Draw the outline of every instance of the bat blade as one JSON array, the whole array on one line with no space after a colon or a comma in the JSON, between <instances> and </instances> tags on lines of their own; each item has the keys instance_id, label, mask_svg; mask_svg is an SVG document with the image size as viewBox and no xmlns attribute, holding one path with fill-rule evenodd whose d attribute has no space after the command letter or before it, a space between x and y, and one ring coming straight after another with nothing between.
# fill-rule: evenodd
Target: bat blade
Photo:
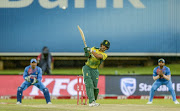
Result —
<instances>
[{"instance_id":1,"label":"bat blade","mask_svg":"<svg viewBox=\"0 0 180 111\"><path fill-rule=\"evenodd\" d=\"M84 34L82 30L79 26L78 24L77 26L78 28L82 38L85 46L86 48L87 46Z\"/></svg>"}]
</instances>

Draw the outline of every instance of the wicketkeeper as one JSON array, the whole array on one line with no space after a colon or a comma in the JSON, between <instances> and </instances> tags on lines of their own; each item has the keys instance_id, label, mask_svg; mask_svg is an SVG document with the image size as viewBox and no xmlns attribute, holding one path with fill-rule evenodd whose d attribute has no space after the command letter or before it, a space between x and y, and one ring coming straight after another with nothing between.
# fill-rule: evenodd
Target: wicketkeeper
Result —
<instances>
[{"instance_id":1,"label":"wicketkeeper","mask_svg":"<svg viewBox=\"0 0 180 111\"><path fill-rule=\"evenodd\" d=\"M46 98L46 103L48 104L52 104L50 98L49 90L45 87L41 81L42 77L42 70L41 68L37 66L37 60L35 59L31 59L30 64L30 65L25 68L24 72L23 77L25 81L22 83L20 87L18 87L17 92L17 104L21 104L22 100L21 102L22 99L23 91L27 89L29 86L34 85L40 89L44 94L45 100Z\"/></svg>"},{"instance_id":2,"label":"wicketkeeper","mask_svg":"<svg viewBox=\"0 0 180 111\"><path fill-rule=\"evenodd\" d=\"M82 70L83 72L84 80L86 88L87 95L89 99L89 106L98 106L101 104L97 103L96 102L99 91L99 89L97 87L99 77L99 73L98 68L103 61L107 58L107 54L104 52L110 48L110 42L107 40L105 40L101 43L100 48L92 47L93 48L86 47L84 48L85 56L89 58L88 59L86 63L85 64L82 69L84 70Z\"/></svg>"}]
</instances>

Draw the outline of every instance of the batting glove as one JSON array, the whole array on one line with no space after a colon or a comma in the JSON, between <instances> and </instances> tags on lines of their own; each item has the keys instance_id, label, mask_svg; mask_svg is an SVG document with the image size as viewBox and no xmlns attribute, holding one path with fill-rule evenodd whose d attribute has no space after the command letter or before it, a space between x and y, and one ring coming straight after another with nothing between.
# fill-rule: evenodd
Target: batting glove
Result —
<instances>
[{"instance_id":1,"label":"batting glove","mask_svg":"<svg viewBox=\"0 0 180 111\"><path fill-rule=\"evenodd\" d=\"M91 47L90 49L90 47L85 47L84 50L85 53L90 52Z\"/></svg>"},{"instance_id":2,"label":"batting glove","mask_svg":"<svg viewBox=\"0 0 180 111\"><path fill-rule=\"evenodd\" d=\"M89 47L85 47L84 50L86 58L87 57L91 56L90 55L90 48Z\"/></svg>"},{"instance_id":3,"label":"batting glove","mask_svg":"<svg viewBox=\"0 0 180 111\"><path fill-rule=\"evenodd\" d=\"M25 80L28 82L30 82L30 76L26 76L28 77L25 77Z\"/></svg>"}]
</instances>

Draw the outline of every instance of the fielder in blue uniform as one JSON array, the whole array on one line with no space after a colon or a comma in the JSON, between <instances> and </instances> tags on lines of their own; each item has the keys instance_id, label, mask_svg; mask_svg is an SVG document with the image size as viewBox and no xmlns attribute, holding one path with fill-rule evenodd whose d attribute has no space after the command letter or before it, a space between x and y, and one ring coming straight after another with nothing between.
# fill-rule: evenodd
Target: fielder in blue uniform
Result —
<instances>
[{"instance_id":1,"label":"fielder in blue uniform","mask_svg":"<svg viewBox=\"0 0 180 111\"><path fill-rule=\"evenodd\" d=\"M41 81L42 77L42 70L41 68L37 66L37 60L35 59L31 59L30 64L30 65L25 68L24 72L23 77L25 81L22 83L20 87L18 87L17 92L17 104L21 104L22 100L21 102L22 99L23 91L27 89L29 86L34 85L40 89L44 94L45 100L46 98L46 103L48 104L52 104L50 98L49 90L45 87Z\"/></svg>"},{"instance_id":2,"label":"fielder in blue uniform","mask_svg":"<svg viewBox=\"0 0 180 111\"><path fill-rule=\"evenodd\" d=\"M158 60L158 65L160 66L155 67L153 71L153 78L155 81L152 86L150 93L150 95L149 102L146 104L152 104L153 99L155 91L162 85L166 85L168 88L172 96L173 100L175 104L179 104L178 100L177 102L175 91L173 90L171 78L171 73L169 68L165 66L165 60L161 58L161 59Z\"/></svg>"}]
</instances>

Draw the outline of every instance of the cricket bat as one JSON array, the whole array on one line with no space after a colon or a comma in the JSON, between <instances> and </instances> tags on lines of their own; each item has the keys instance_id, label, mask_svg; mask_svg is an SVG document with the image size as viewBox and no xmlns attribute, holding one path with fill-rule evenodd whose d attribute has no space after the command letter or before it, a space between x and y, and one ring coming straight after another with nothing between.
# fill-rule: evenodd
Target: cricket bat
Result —
<instances>
[{"instance_id":1,"label":"cricket bat","mask_svg":"<svg viewBox=\"0 0 180 111\"><path fill-rule=\"evenodd\" d=\"M85 47L87 47L87 46L84 34L82 30L79 26L78 24L77 26L79 30L84 43Z\"/></svg>"}]
</instances>

